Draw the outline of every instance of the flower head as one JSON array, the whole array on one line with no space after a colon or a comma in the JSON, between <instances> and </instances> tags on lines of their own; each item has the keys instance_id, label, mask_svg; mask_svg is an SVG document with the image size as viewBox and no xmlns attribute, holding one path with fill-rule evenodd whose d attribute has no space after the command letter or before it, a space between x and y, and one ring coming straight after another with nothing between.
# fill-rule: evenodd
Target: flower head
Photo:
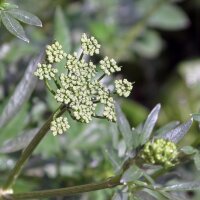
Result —
<instances>
[{"instance_id":1,"label":"flower head","mask_svg":"<svg viewBox=\"0 0 200 200\"><path fill-rule=\"evenodd\" d=\"M51 126L50 129L53 133L54 136L58 135L56 134L61 134L65 132L66 130L70 128L69 123L68 125L68 121L66 117L65 118L61 117L59 117L57 118L51 122Z\"/></svg>"},{"instance_id":2,"label":"flower head","mask_svg":"<svg viewBox=\"0 0 200 200\"><path fill-rule=\"evenodd\" d=\"M128 79L124 79L122 80L115 80L115 85L116 93L120 96L128 97L130 94L133 87L132 83L127 80Z\"/></svg>"},{"instance_id":3,"label":"flower head","mask_svg":"<svg viewBox=\"0 0 200 200\"><path fill-rule=\"evenodd\" d=\"M153 141L151 141L146 143L142 152L141 157L148 163L162 165L165 167L169 167L174 166L173 162L177 157L178 153L176 145L172 142L162 139L157 139Z\"/></svg>"},{"instance_id":4,"label":"flower head","mask_svg":"<svg viewBox=\"0 0 200 200\"><path fill-rule=\"evenodd\" d=\"M59 63L65 56L66 58L66 53L62 50L62 46L60 45L58 41L57 41L51 45L47 45L46 49L46 53L47 59L49 63Z\"/></svg>"},{"instance_id":5,"label":"flower head","mask_svg":"<svg viewBox=\"0 0 200 200\"><path fill-rule=\"evenodd\" d=\"M49 80L54 79L55 87L51 89L51 84L47 85L49 89L52 93L56 101L63 104L67 105L68 110L71 117L79 122L88 123L92 120L93 117L102 117L112 122L116 122L116 117L114 105L114 100L112 96L112 92L104 85L100 81L100 77L98 80L97 72L98 74L97 66L91 61L86 61L83 55L79 57L77 53L72 54L67 54L62 50L62 46L57 42L53 43L54 44L46 46L46 59L43 65L39 63L38 68L34 74L40 78L38 79L45 79ZM97 40L93 37L89 37L84 33L81 38L81 43L82 49L84 54L92 56L99 53L100 45ZM50 128L54 135L61 134L69 128L67 118L59 117L52 121ZM110 75L110 74L121 70L121 67L119 67L114 59L110 59L107 57L100 61L100 67L106 75ZM115 81L116 94L127 97L129 95L132 88L132 84L125 79L120 81ZM59 71L52 66L61 61L65 56L66 61L63 67L65 70L65 72L63 71L56 76L54 75ZM98 104L103 108L102 116L99 116L96 108ZM58 89L54 89L56 87Z\"/></svg>"},{"instance_id":6,"label":"flower head","mask_svg":"<svg viewBox=\"0 0 200 200\"><path fill-rule=\"evenodd\" d=\"M84 32L81 38L81 43L82 49L84 54L92 56L95 54L99 54L100 45L97 40L93 37L89 37L91 38L87 37L87 36Z\"/></svg>"},{"instance_id":7,"label":"flower head","mask_svg":"<svg viewBox=\"0 0 200 200\"><path fill-rule=\"evenodd\" d=\"M106 56L103 60L100 61L100 67L104 72L105 74L109 75L115 72L121 71L121 67L120 67L117 65L115 60L114 59L110 59Z\"/></svg>"},{"instance_id":8,"label":"flower head","mask_svg":"<svg viewBox=\"0 0 200 200\"><path fill-rule=\"evenodd\" d=\"M39 62L37 70L34 73L34 75L38 77L41 80L46 79L50 80L55 77L55 76L58 71L55 67L54 69L51 64L40 64Z\"/></svg>"}]
</instances>

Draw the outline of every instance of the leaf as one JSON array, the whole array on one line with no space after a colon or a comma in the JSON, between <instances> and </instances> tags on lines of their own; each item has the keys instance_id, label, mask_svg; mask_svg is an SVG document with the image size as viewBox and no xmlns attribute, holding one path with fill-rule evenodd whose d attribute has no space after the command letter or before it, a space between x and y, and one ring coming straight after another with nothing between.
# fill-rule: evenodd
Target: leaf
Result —
<instances>
[{"instance_id":1,"label":"leaf","mask_svg":"<svg viewBox=\"0 0 200 200\"><path fill-rule=\"evenodd\" d=\"M27 101L35 87L37 80L34 76L33 73L36 69L37 68L37 64L42 60L43 56L43 51L42 51L37 58L32 60L29 64L22 79L15 89L14 93L9 100L0 117L0 127L2 127L6 125L18 112L26 101Z\"/></svg>"},{"instance_id":2,"label":"leaf","mask_svg":"<svg viewBox=\"0 0 200 200\"><path fill-rule=\"evenodd\" d=\"M142 177L143 173L142 170L135 165L132 165L130 168L125 171L120 181L122 183L126 183L131 182L138 179Z\"/></svg>"},{"instance_id":3,"label":"leaf","mask_svg":"<svg viewBox=\"0 0 200 200\"><path fill-rule=\"evenodd\" d=\"M112 198L112 200L128 200L128 193L120 191L119 191L117 192L116 192Z\"/></svg>"},{"instance_id":4,"label":"leaf","mask_svg":"<svg viewBox=\"0 0 200 200\"><path fill-rule=\"evenodd\" d=\"M104 152L105 152L106 156L112 165L114 169L116 172L120 170L121 166L122 163L117 154L114 150L110 148L106 148Z\"/></svg>"},{"instance_id":5,"label":"leaf","mask_svg":"<svg viewBox=\"0 0 200 200\"><path fill-rule=\"evenodd\" d=\"M17 37L29 43L29 40L26 35L23 28L20 23L9 14L8 15L6 11L1 11L1 14L2 22L8 31Z\"/></svg>"},{"instance_id":6,"label":"leaf","mask_svg":"<svg viewBox=\"0 0 200 200\"><path fill-rule=\"evenodd\" d=\"M163 188L164 191L185 191L196 190L200 190L200 181L192 181L194 182L190 182L180 183L169 186Z\"/></svg>"},{"instance_id":7,"label":"leaf","mask_svg":"<svg viewBox=\"0 0 200 200\"><path fill-rule=\"evenodd\" d=\"M127 148L130 149L132 148L132 133L130 125L128 121L122 111L118 103L116 103L115 106L116 115L117 119L117 123L119 130L121 133L125 141Z\"/></svg>"},{"instance_id":8,"label":"leaf","mask_svg":"<svg viewBox=\"0 0 200 200\"><path fill-rule=\"evenodd\" d=\"M198 122L200 122L200 114L198 113L193 113L195 114L191 114L193 119L194 120Z\"/></svg>"},{"instance_id":9,"label":"leaf","mask_svg":"<svg viewBox=\"0 0 200 200\"><path fill-rule=\"evenodd\" d=\"M71 51L71 40L69 28L67 20L61 8L58 6L56 9L54 21L54 37L62 46L65 52L68 53Z\"/></svg>"},{"instance_id":10,"label":"leaf","mask_svg":"<svg viewBox=\"0 0 200 200\"><path fill-rule=\"evenodd\" d=\"M150 137L153 129L157 121L159 112L160 111L161 105L159 104L157 104L148 116L146 121L145 122L142 130L141 139L141 144L145 144Z\"/></svg>"},{"instance_id":11,"label":"leaf","mask_svg":"<svg viewBox=\"0 0 200 200\"><path fill-rule=\"evenodd\" d=\"M149 20L149 24L154 27L160 28L166 30L175 30L182 29L188 26L189 24L189 20L187 16L180 7L177 6L173 4L167 3L168 4L163 4L155 13Z\"/></svg>"},{"instance_id":12,"label":"leaf","mask_svg":"<svg viewBox=\"0 0 200 200\"><path fill-rule=\"evenodd\" d=\"M193 158L194 160L195 165L198 171L199 170L200 172L200 152L197 152L194 156Z\"/></svg>"},{"instance_id":13,"label":"leaf","mask_svg":"<svg viewBox=\"0 0 200 200\"><path fill-rule=\"evenodd\" d=\"M9 3L5 2L6 3L3 3L1 7L4 9L8 10L9 9L13 9L16 8L14 9L18 8L18 5L16 5L12 3L13 4Z\"/></svg>"},{"instance_id":14,"label":"leaf","mask_svg":"<svg viewBox=\"0 0 200 200\"><path fill-rule=\"evenodd\" d=\"M190 155L194 154L198 152L199 151L191 146L185 146L181 148L181 150L184 154L189 155Z\"/></svg>"},{"instance_id":15,"label":"leaf","mask_svg":"<svg viewBox=\"0 0 200 200\"><path fill-rule=\"evenodd\" d=\"M166 200L169 198L167 198L162 194L158 191L154 190L152 190L145 188L143 191L147 193L151 196L158 200Z\"/></svg>"},{"instance_id":16,"label":"leaf","mask_svg":"<svg viewBox=\"0 0 200 200\"><path fill-rule=\"evenodd\" d=\"M168 132L158 136L158 138L163 138L171 141L175 143L177 143L183 138L190 128L192 124L193 120L191 119L189 120L185 123L180 125L174 129L172 129L172 130Z\"/></svg>"},{"instance_id":17,"label":"leaf","mask_svg":"<svg viewBox=\"0 0 200 200\"><path fill-rule=\"evenodd\" d=\"M133 47L134 51L140 55L147 58L154 58L159 55L163 48L163 42L161 38L157 32L156 31L146 30L140 37L139 39L134 42Z\"/></svg>"},{"instance_id":18,"label":"leaf","mask_svg":"<svg viewBox=\"0 0 200 200\"><path fill-rule=\"evenodd\" d=\"M173 121L169 123L158 129L155 133L155 135L160 135L170 131L171 130L178 126L180 123L179 121Z\"/></svg>"},{"instance_id":19,"label":"leaf","mask_svg":"<svg viewBox=\"0 0 200 200\"><path fill-rule=\"evenodd\" d=\"M20 150L26 147L30 142L38 131L40 129L37 128L27 131L13 139L8 140L4 142L2 146L0 148L0 153L12 153Z\"/></svg>"},{"instance_id":20,"label":"leaf","mask_svg":"<svg viewBox=\"0 0 200 200\"><path fill-rule=\"evenodd\" d=\"M6 11L10 14L15 18L20 21L27 24L37 26L42 27L42 23L40 19L36 16L26 11L18 9L9 9L11 10Z\"/></svg>"}]
</instances>

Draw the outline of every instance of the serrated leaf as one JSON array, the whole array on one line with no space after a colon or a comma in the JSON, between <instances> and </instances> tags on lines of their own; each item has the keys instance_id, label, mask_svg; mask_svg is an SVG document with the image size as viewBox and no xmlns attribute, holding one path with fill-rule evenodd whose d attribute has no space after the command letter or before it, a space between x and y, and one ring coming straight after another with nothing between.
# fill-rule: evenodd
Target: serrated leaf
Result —
<instances>
[{"instance_id":1,"label":"serrated leaf","mask_svg":"<svg viewBox=\"0 0 200 200\"><path fill-rule=\"evenodd\" d=\"M143 174L142 170L135 165L132 166L124 172L124 173L120 181L122 183L126 183L131 182L140 178L140 176L141 178Z\"/></svg>"},{"instance_id":2,"label":"serrated leaf","mask_svg":"<svg viewBox=\"0 0 200 200\"><path fill-rule=\"evenodd\" d=\"M157 104L153 109L148 116L146 121L145 122L142 130L141 139L141 144L145 144L150 137L153 129L157 121L161 106L160 104Z\"/></svg>"},{"instance_id":3,"label":"serrated leaf","mask_svg":"<svg viewBox=\"0 0 200 200\"><path fill-rule=\"evenodd\" d=\"M173 121L165 125L157 130L156 129L155 135L158 135L163 134L170 131L171 130L178 126L180 123L179 121Z\"/></svg>"},{"instance_id":4,"label":"serrated leaf","mask_svg":"<svg viewBox=\"0 0 200 200\"><path fill-rule=\"evenodd\" d=\"M62 46L65 52L68 53L71 51L71 40L69 28L68 24L67 19L64 15L64 14L61 8L58 6L56 9L54 21L54 37Z\"/></svg>"},{"instance_id":5,"label":"serrated leaf","mask_svg":"<svg viewBox=\"0 0 200 200\"><path fill-rule=\"evenodd\" d=\"M191 115L193 116L192 117L195 121L200 122L200 114L199 113L195 113Z\"/></svg>"},{"instance_id":6,"label":"serrated leaf","mask_svg":"<svg viewBox=\"0 0 200 200\"><path fill-rule=\"evenodd\" d=\"M34 77L33 73L36 69L37 68L37 64L42 60L44 52L42 51L37 58L32 60L27 68L23 77L19 84L17 86L14 92L14 93L9 100L2 113L0 117L0 127L2 127L6 125L18 112L25 102L27 101L30 96L32 92L35 87L37 81L36 77Z\"/></svg>"},{"instance_id":7,"label":"serrated leaf","mask_svg":"<svg viewBox=\"0 0 200 200\"><path fill-rule=\"evenodd\" d=\"M192 181L194 182L190 182L180 183L169 186L163 188L164 191L185 191L196 190L200 190L200 181Z\"/></svg>"},{"instance_id":8,"label":"serrated leaf","mask_svg":"<svg viewBox=\"0 0 200 200\"><path fill-rule=\"evenodd\" d=\"M39 129L37 128L35 129L34 129L27 131L13 139L9 139L9 140L4 142L2 146L0 148L0 153L12 153L20 150L26 147L30 142L38 131Z\"/></svg>"},{"instance_id":9,"label":"serrated leaf","mask_svg":"<svg viewBox=\"0 0 200 200\"><path fill-rule=\"evenodd\" d=\"M185 123L180 125L174 129L172 129L172 130L168 132L158 136L158 138L163 138L167 140L169 140L175 143L177 143L183 138L190 128L192 124L193 120L191 119L189 120Z\"/></svg>"},{"instance_id":10,"label":"serrated leaf","mask_svg":"<svg viewBox=\"0 0 200 200\"><path fill-rule=\"evenodd\" d=\"M9 9L11 10L6 11L10 14L15 18L20 21L27 24L35 26L39 26L42 27L42 23L40 19L36 16L31 13L28 12L23 10L17 9Z\"/></svg>"},{"instance_id":11,"label":"serrated leaf","mask_svg":"<svg viewBox=\"0 0 200 200\"><path fill-rule=\"evenodd\" d=\"M195 153L199 151L191 146L185 146L181 148L181 150L184 154L189 155L195 154Z\"/></svg>"},{"instance_id":12,"label":"serrated leaf","mask_svg":"<svg viewBox=\"0 0 200 200\"><path fill-rule=\"evenodd\" d=\"M122 111L118 103L116 103L115 106L116 115L117 119L117 123L119 130L121 133L125 141L126 145L128 149L131 149L133 144L132 143L133 140L131 128L129 123Z\"/></svg>"},{"instance_id":13,"label":"serrated leaf","mask_svg":"<svg viewBox=\"0 0 200 200\"><path fill-rule=\"evenodd\" d=\"M197 152L194 156L193 158L194 160L195 165L198 171L199 170L200 172L200 152Z\"/></svg>"},{"instance_id":14,"label":"serrated leaf","mask_svg":"<svg viewBox=\"0 0 200 200\"><path fill-rule=\"evenodd\" d=\"M5 26L8 31L20 39L24 40L24 41L29 43L29 40L26 35L23 28L20 23L9 14L5 11L1 11L1 16L3 25Z\"/></svg>"}]
</instances>

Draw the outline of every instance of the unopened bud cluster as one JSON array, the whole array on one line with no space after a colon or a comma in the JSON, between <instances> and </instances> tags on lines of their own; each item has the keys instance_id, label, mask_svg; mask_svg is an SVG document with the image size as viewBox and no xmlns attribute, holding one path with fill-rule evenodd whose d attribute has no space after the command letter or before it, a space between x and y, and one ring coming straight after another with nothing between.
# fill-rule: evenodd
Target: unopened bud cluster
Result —
<instances>
[{"instance_id":1,"label":"unopened bud cluster","mask_svg":"<svg viewBox=\"0 0 200 200\"><path fill-rule=\"evenodd\" d=\"M115 60L114 59L110 59L106 56L103 60L100 61L100 67L104 72L106 75L109 75L115 72L117 72L121 71L121 67L120 67L117 65Z\"/></svg>"},{"instance_id":2,"label":"unopened bud cluster","mask_svg":"<svg viewBox=\"0 0 200 200\"><path fill-rule=\"evenodd\" d=\"M81 38L82 50L82 55L79 57L77 53L71 54L67 54L62 50L62 46L57 42L52 45L48 45L46 49L46 59L44 64L39 64L37 70L34 74L41 79L49 80L53 77L57 87L53 94L55 93L54 97L57 102L67 105L69 113L74 120L85 123L89 123L92 119L94 117L100 116L105 118L112 122L116 122L116 117L114 105L114 100L111 93L107 87L100 82L99 75L97 71L97 66L91 61L86 62L83 55L91 55L98 54L100 46L97 41L94 37L89 37L84 33ZM115 60L107 57L100 61L100 69L107 75L121 70L121 67L118 67ZM54 135L60 134L66 131L69 127L69 125L66 118L61 118L61 117L54 120L51 125L51 129ZM132 84L125 79L122 82L118 81L115 83L116 87L116 94L127 97L129 95L132 88ZM67 70L64 72L59 74L56 70L51 63L55 64L63 59L66 58L65 63L63 67ZM102 113L97 113L96 108L99 103L103 109ZM57 72L57 78L55 75ZM63 124L66 123L66 126Z\"/></svg>"},{"instance_id":3,"label":"unopened bud cluster","mask_svg":"<svg viewBox=\"0 0 200 200\"><path fill-rule=\"evenodd\" d=\"M34 75L38 77L41 80L47 79L50 80L55 77L55 76L58 71L55 67L54 69L51 64L40 64L39 62L37 70L34 73Z\"/></svg>"},{"instance_id":4,"label":"unopened bud cluster","mask_svg":"<svg viewBox=\"0 0 200 200\"><path fill-rule=\"evenodd\" d=\"M55 137L57 134L61 134L65 132L70 126L69 127L68 121L66 117L65 118L61 117L59 117L57 118L51 122L51 126L50 129Z\"/></svg>"},{"instance_id":5,"label":"unopened bud cluster","mask_svg":"<svg viewBox=\"0 0 200 200\"><path fill-rule=\"evenodd\" d=\"M162 139L155 139L157 140L147 142L145 145L143 150L142 151L141 157L143 158L146 163L149 163L157 165L161 165L165 167L166 168L174 166L174 161L176 160L178 153L177 149L176 144L170 141Z\"/></svg>"},{"instance_id":6,"label":"unopened bud cluster","mask_svg":"<svg viewBox=\"0 0 200 200\"><path fill-rule=\"evenodd\" d=\"M116 93L120 96L128 97L130 94L133 87L132 83L127 80L128 79L124 79L122 80L115 80L115 85Z\"/></svg>"},{"instance_id":7,"label":"unopened bud cluster","mask_svg":"<svg viewBox=\"0 0 200 200\"><path fill-rule=\"evenodd\" d=\"M97 40L93 37L88 38L86 34L84 33L81 38L81 43L82 49L84 54L92 56L95 54L99 54L100 45Z\"/></svg>"}]
</instances>

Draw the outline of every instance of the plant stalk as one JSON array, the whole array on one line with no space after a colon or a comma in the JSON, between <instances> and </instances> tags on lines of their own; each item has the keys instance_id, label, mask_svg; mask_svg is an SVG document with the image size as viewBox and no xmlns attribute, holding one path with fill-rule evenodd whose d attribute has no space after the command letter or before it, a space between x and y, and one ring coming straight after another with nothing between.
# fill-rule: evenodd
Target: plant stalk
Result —
<instances>
[{"instance_id":1,"label":"plant stalk","mask_svg":"<svg viewBox=\"0 0 200 200\"><path fill-rule=\"evenodd\" d=\"M3 199L8 200L16 200L31 199L48 198L62 196L71 196L87 192L95 191L105 189L112 188L123 184L121 183L120 182L120 176L116 176L109 178L106 180L101 182L82 185L70 187L57 189L45 190L37 191L33 192L23 193L8 194L3 196Z\"/></svg>"},{"instance_id":2,"label":"plant stalk","mask_svg":"<svg viewBox=\"0 0 200 200\"><path fill-rule=\"evenodd\" d=\"M18 177L20 173L26 162L32 153L35 149L46 134L49 131L51 122L55 113L52 113L50 117L48 119L35 136L32 140L24 150L21 155L14 167L10 173L8 178L3 187L3 190L7 190L7 189L11 188L15 181ZM60 111L57 116L59 116L63 114L66 110L67 109L65 105L62 105L58 108L60 108Z\"/></svg>"}]
</instances>

